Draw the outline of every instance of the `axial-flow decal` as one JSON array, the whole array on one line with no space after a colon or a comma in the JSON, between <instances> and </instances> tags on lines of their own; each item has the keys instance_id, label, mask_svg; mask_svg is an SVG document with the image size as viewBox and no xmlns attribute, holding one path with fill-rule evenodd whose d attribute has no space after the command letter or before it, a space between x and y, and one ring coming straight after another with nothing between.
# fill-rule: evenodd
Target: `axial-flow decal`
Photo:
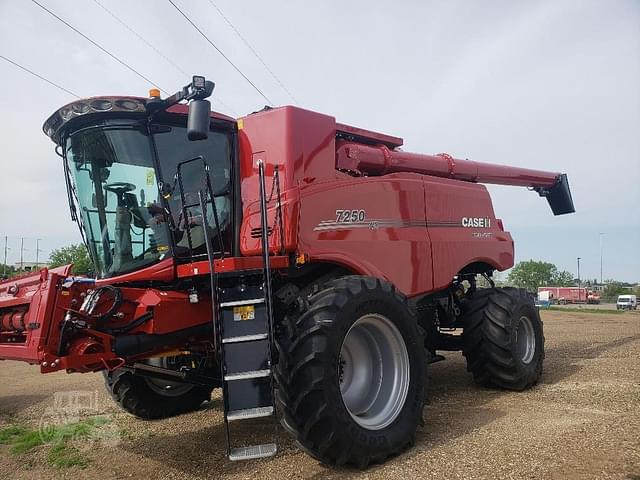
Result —
<instances>
[{"instance_id":1,"label":"axial-flow decal","mask_svg":"<svg viewBox=\"0 0 640 480\"><path fill-rule=\"evenodd\" d=\"M463 217L458 221L437 221L390 219L369 219L366 215L366 210L362 209L337 209L335 213L335 218L321 221L314 227L313 231L325 231L364 228L375 230L381 228L406 228L417 227L440 228L452 227L491 228L491 219L487 217Z\"/></svg>"}]
</instances>

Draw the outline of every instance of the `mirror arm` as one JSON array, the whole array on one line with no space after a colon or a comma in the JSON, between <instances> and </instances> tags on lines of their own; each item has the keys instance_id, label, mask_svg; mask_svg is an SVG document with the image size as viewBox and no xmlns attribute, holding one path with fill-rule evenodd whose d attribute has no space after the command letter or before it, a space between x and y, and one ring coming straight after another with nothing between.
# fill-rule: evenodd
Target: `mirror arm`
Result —
<instances>
[{"instance_id":1,"label":"mirror arm","mask_svg":"<svg viewBox=\"0 0 640 480\"><path fill-rule=\"evenodd\" d=\"M194 76L193 81L171 96L164 99L150 100L147 103L147 111L151 116L160 111L166 110L172 106L184 101L197 100L202 100L208 98L212 93L215 86L214 82L206 80L202 77L198 76ZM196 86L196 84L201 85L203 86Z\"/></svg>"}]
</instances>

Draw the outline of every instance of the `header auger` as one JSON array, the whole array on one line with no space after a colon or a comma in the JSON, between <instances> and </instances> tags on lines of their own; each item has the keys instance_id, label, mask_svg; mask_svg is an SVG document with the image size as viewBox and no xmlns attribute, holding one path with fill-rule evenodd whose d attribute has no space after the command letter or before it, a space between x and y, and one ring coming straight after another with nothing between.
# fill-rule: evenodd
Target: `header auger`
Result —
<instances>
[{"instance_id":1,"label":"header auger","mask_svg":"<svg viewBox=\"0 0 640 480\"><path fill-rule=\"evenodd\" d=\"M142 418L162 418L198 408L216 387L222 389L228 458L235 460L265 457L277 453L275 436L258 445L243 445L233 435L235 422L262 417L276 418L307 452L325 463L367 465L397 453L410 444L422 414L427 365L442 358L437 351L461 350L477 383L518 390L534 385L541 375L544 352L542 325L531 298L519 289L477 288L479 275L492 285L491 274L513 266L513 240L494 213L484 182L527 187L546 197L555 215L574 212L566 175L401 151L402 139L337 123L333 117L293 107L268 108L236 120L209 110L213 83L196 76L190 84L168 99L106 96L75 101L54 112L43 127L62 159L72 217L78 224L95 267L96 279L74 277L69 266L0 282L0 357L38 364L42 372L103 372L112 397L127 411Z\"/></svg>"}]
</instances>

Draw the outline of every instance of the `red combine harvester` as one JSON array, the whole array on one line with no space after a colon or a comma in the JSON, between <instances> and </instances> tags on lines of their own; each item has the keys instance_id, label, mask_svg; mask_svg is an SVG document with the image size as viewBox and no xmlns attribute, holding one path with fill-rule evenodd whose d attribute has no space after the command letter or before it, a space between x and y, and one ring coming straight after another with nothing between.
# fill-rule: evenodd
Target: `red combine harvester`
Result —
<instances>
[{"instance_id":1,"label":"red combine harvester","mask_svg":"<svg viewBox=\"0 0 640 480\"><path fill-rule=\"evenodd\" d=\"M268 108L237 120L209 111L214 84L194 76L192 82L170 98L102 97L74 101L55 112L42 127L62 159L72 217L78 224L96 270L96 279L73 277L70 265L0 283L0 357L39 365L42 372L103 372L109 392L125 410L146 419L166 417L199 408L215 388L222 388L227 455L232 460L266 457L277 453L276 436L259 445L240 445L231 439L235 423L265 416L279 421L305 451L326 463L364 465L380 462L410 445L423 413L427 365L442 358L438 350L461 350L477 383L520 391L538 382L545 350L542 326L531 296L514 288L476 288L479 275L492 285L491 273L511 268L515 257L512 238L495 215L485 183L527 187L546 197L555 215L574 212L566 175L455 159L446 154L426 155L401 152L402 139L337 123L333 117L293 107Z\"/></svg>"}]
</instances>

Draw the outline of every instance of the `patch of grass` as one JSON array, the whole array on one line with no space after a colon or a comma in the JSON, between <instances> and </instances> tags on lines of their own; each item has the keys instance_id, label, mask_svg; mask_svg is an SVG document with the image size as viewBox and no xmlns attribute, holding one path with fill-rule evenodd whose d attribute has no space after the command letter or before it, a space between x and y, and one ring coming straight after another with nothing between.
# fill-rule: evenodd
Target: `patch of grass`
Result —
<instances>
[{"instance_id":1,"label":"patch of grass","mask_svg":"<svg viewBox=\"0 0 640 480\"><path fill-rule=\"evenodd\" d=\"M30 429L20 425L13 425L0 429L0 444L9 445L11 454L21 454L41 445L52 445L46 458L49 464L57 467L86 466L87 461L74 446L69 445L69 440L76 440L89 438L93 430L109 422L107 417L94 417L82 421L55 426L50 426L46 429L36 430Z\"/></svg>"},{"instance_id":2,"label":"patch of grass","mask_svg":"<svg viewBox=\"0 0 640 480\"><path fill-rule=\"evenodd\" d=\"M10 443L12 439L23 434L27 430L23 427L18 425L13 425L0 429L0 444L6 444Z\"/></svg>"},{"instance_id":3,"label":"patch of grass","mask_svg":"<svg viewBox=\"0 0 640 480\"><path fill-rule=\"evenodd\" d=\"M13 437L10 442L10 452L14 454L20 454L32 449L33 448L46 443L38 431L31 431L25 429L22 433Z\"/></svg>"},{"instance_id":4,"label":"patch of grass","mask_svg":"<svg viewBox=\"0 0 640 480\"><path fill-rule=\"evenodd\" d=\"M597 314L622 314L625 312L622 310L605 309L587 308L563 307L552 306L545 309L544 310L560 312L586 313Z\"/></svg>"},{"instance_id":5,"label":"patch of grass","mask_svg":"<svg viewBox=\"0 0 640 480\"><path fill-rule=\"evenodd\" d=\"M51 465L60 468L66 468L76 466L83 468L87 466L88 460L82 456L80 452L74 447L70 446L65 442L58 442L52 446L47 455L47 462Z\"/></svg>"}]
</instances>

